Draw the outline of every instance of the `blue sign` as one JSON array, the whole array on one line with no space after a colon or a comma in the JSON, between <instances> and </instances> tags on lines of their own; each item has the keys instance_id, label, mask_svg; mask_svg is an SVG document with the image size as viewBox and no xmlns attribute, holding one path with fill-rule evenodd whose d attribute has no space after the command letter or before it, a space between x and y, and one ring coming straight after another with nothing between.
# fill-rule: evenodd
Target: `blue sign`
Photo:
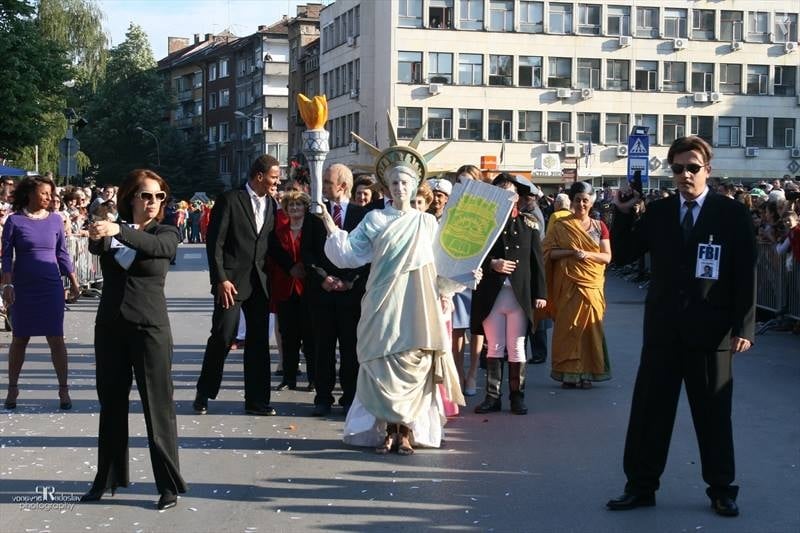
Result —
<instances>
[{"instance_id":1,"label":"blue sign","mask_svg":"<svg viewBox=\"0 0 800 533\"><path fill-rule=\"evenodd\" d=\"M642 185L647 186L649 182L649 144L648 127L644 126L634 126L628 139L628 157L627 178L629 183L632 183L636 178L640 179Z\"/></svg>"}]
</instances>

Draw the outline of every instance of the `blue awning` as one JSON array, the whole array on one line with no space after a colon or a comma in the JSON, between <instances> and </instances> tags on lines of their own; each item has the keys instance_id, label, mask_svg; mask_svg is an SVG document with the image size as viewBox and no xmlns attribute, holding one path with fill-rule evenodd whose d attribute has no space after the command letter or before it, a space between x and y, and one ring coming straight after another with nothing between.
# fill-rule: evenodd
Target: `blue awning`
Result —
<instances>
[{"instance_id":1,"label":"blue awning","mask_svg":"<svg viewBox=\"0 0 800 533\"><path fill-rule=\"evenodd\" d=\"M5 166L0 164L0 176L26 176L27 172L24 170L12 167Z\"/></svg>"}]
</instances>

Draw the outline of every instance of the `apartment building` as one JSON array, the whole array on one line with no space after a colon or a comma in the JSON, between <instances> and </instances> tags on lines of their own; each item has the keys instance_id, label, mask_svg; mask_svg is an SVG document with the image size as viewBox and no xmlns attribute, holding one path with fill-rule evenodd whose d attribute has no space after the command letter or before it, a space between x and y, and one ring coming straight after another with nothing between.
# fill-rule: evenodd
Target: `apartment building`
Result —
<instances>
[{"instance_id":1,"label":"apartment building","mask_svg":"<svg viewBox=\"0 0 800 533\"><path fill-rule=\"evenodd\" d=\"M426 133L420 148L424 153L447 139L453 142L436 158L434 167L452 170L465 163L480 165L481 156L495 156L501 169L530 173L538 183L557 183L572 177L615 184L627 174L627 136L634 124L649 127L651 188L671 180L665 161L668 145L677 137L691 133L707 138L715 148L714 176L751 180L800 173L800 150L796 131L800 125L798 22L800 3L796 0L659 0L566 2L523 0L394 0L383 2L340 0L322 9L320 71L322 90L330 100L331 159L357 165L370 162L349 140L351 130L384 148L387 144L386 112L391 116L401 138L409 138L425 123Z\"/></svg>"}]
</instances>

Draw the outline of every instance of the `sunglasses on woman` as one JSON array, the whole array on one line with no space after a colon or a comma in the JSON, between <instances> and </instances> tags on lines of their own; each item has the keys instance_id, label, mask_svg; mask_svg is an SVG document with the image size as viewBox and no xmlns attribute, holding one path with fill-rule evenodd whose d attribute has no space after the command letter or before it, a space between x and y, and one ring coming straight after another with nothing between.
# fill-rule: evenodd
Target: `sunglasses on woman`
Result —
<instances>
[{"instance_id":1,"label":"sunglasses on woman","mask_svg":"<svg viewBox=\"0 0 800 533\"><path fill-rule=\"evenodd\" d=\"M134 196L144 201L154 201L163 202L167 196L166 192L162 191L156 192L154 193L146 191L138 191Z\"/></svg>"},{"instance_id":2,"label":"sunglasses on woman","mask_svg":"<svg viewBox=\"0 0 800 533\"><path fill-rule=\"evenodd\" d=\"M689 173L694 174L698 173L705 165L693 164L695 163L690 163L685 165L679 164L672 164L670 167L673 173L677 175L684 173L684 170L688 170Z\"/></svg>"}]
</instances>

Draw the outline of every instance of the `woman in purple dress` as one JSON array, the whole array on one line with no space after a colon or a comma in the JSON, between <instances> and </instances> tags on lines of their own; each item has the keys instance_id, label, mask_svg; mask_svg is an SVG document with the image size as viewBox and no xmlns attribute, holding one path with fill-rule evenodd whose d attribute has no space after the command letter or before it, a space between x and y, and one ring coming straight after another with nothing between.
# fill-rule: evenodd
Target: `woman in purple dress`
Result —
<instances>
[{"instance_id":1,"label":"woman in purple dress","mask_svg":"<svg viewBox=\"0 0 800 533\"><path fill-rule=\"evenodd\" d=\"M23 179L15 191L13 207L14 213L7 219L2 236L2 298L11 313L13 334L9 350L8 393L4 404L7 409L15 409L18 392L18 379L24 361L26 349L31 336L46 336L59 385L60 408L66 410L72 407L67 384L68 364L63 329L65 299L61 276L68 276L71 283L71 298L78 298L79 286L72 262L66 247L63 222L60 216L48 210L56 187L51 178L32 176Z\"/></svg>"}]
</instances>

